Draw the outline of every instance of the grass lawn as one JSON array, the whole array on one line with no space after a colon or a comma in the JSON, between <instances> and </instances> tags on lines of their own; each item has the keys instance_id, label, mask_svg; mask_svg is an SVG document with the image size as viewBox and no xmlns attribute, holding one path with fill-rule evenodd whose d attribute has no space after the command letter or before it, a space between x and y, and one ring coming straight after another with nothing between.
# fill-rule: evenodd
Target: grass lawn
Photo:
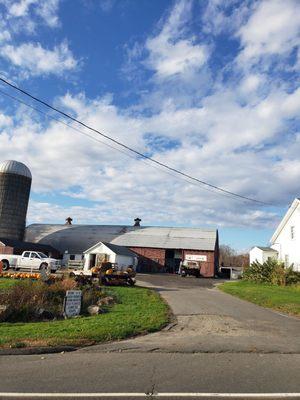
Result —
<instances>
[{"instance_id":1,"label":"grass lawn","mask_svg":"<svg viewBox=\"0 0 300 400\"><path fill-rule=\"evenodd\" d=\"M283 287L279 286L264 284L260 284L241 280L236 282L227 282L217 287L227 293L249 301L264 307L271 308L290 314L300 316L300 285L296 286L287 286Z\"/></svg>"},{"instance_id":2,"label":"grass lawn","mask_svg":"<svg viewBox=\"0 0 300 400\"><path fill-rule=\"evenodd\" d=\"M3 290L8 289L14 285L18 282L18 280L7 278L0 278L0 290Z\"/></svg>"},{"instance_id":3,"label":"grass lawn","mask_svg":"<svg viewBox=\"0 0 300 400\"><path fill-rule=\"evenodd\" d=\"M130 336L159 330L169 321L169 308L156 292L144 288L134 287L111 287L107 290L117 298L117 303L111 306L108 313L90 317L84 317L48 322L20 323L0 323L0 347L50 346L59 345L87 345L106 341L122 339ZM10 283L2 281L9 279L0 279L0 288L6 287Z\"/></svg>"}]
</instances>

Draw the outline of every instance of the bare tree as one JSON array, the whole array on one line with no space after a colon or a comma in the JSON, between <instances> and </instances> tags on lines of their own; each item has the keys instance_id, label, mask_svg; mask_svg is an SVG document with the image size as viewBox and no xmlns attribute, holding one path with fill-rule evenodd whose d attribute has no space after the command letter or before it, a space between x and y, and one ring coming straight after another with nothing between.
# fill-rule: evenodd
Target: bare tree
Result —
<instances>
[{"instance_id":1,"label":"bare tree","mask_svg":"<svg viewBox=\"0 0 300 400\"><path fill-rule=\"evenodd\" d=\"M249 265L249 255L247 254L238 254L234 249L227 245L221 245L220 248L220 254L219 258L220 262L220 265L228 267L241 267L243 268Z\"/></svg>"}]
</instances>

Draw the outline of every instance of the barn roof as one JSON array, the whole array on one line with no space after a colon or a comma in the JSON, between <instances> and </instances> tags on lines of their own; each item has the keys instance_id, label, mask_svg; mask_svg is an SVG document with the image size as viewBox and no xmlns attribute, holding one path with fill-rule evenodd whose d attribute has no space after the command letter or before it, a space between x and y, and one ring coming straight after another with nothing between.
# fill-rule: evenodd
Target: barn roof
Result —
<instances>
[{"instance_id":1,"label":"barn roof","mask_svg":"<svg viewBox=\"0 0 300 400\"><path fill-rule=\"evenodd\" d=\"M174 249L207 250L214 250L218 231L214 230L195 228L158 227L146 227L141 229L132 231L118 237L112 240L112 243L129 247L144 247Z\"/></svg>"},{"instance_id":2,"label":"barn roof","mask_svg":"<svg viewBox=\"0 0 300 400\"><path fill-rule=\"evenodd\" d=\"M23 251L29 251L54 252L58 252L58 250L47 244L34 243L30 242L18 241L20 240L12 239L0 238L0 241L3 245L14 248L14 250Z\"/></svg>"},{"instance_id":3,"label":"barn roof","mask_svg":"<svg viewBox=\"0 0 300 400\"><path fill-rule=\"evenodd\" d=\"M70 254L80 254L87 249L99 242L107 242L121 246L132 247L142 247L161 248L180 249L203 250L213 251L217 238L217 231L212 229L190 228L162 227L139 227L120 225L64 225L42 224L31 224L26 229L26 240L50 245L58 249L63 253L67 251Z\"/></svg>"}]
</instances>

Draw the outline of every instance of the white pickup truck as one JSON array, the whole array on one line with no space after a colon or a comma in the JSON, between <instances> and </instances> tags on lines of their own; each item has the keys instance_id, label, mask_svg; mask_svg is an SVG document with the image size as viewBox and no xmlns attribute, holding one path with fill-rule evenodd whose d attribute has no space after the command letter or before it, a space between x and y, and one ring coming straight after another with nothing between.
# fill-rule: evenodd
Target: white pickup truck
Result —
<instances>
[{"instance_id":1,"label":"white pickup truck","mask_svg":"<svg viewBox=\"0 0 300 400\"><path fill-rule=\"evenodd\" d=\"M41 252L31 251L26 251L21 255L0 254L0 259L3 265L3 270L6 270L10 268L17 269L23 268L21 269L39 270L43 269L50 270L54 273L60 266L60 261L53 258L48 258L45 254Z\"/></svg>"}]
</instances>

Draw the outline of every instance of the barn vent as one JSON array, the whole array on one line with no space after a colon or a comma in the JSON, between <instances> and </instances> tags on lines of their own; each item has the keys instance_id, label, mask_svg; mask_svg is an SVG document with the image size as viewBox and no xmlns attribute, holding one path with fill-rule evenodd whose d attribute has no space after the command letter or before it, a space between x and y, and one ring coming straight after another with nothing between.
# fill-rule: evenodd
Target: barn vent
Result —
<instances>
[{"instance_id":1,"label":"barn vent","mask_svg":"<svg viewBox=\"0 0 300 400\"><path fill-rule=\"evenodd\" d=\"M140 222L143 221L139 218L135 218L134 221L134 226L136 227L140 227Z\"/></svg>"}]
</instances>

